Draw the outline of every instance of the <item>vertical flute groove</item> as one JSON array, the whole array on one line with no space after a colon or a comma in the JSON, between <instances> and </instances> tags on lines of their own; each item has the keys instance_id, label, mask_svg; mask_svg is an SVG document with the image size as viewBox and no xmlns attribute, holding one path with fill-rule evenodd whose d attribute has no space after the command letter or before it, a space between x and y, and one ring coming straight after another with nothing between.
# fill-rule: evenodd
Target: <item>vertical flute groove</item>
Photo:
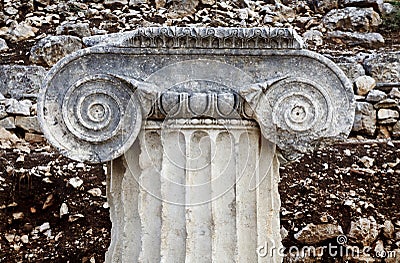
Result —
<instances>
[{"instance_id":1,"label":"vertical flute groove","mask_svg":"<svg viewBox=\"0 0 400 263\"><path fill-rule=\"evenodd\" d=\"M212 203L211 201L212 211L213 226L212 241L212 262L234 262L235 258L236 244L236 224L235 201L235 195L234 191L236 175L236 169L235 146L233 135L228 132L214 132L211 138L214 145L211 152L213 157L211 171Z\"/></svg>"},{"instance_id":2,"label":"vertical flute groove","mask_svg":"<svg viewBox=\"0 0 400 263\"><path fill-rule=\"evenodd\" d=\"M255 135L250 132L241 133L239 145L239 158L238 160L240 164L239 170L240 174L236 181L236 197L238 239L237 243L238 249L238 262L257 262L256 246L257 240L256 190L250 188L254 179L257 162L256 163L258 144L258 135L255 140Z\"/></svg>"},{"instance_id":3,"label":"vertical flute groove","mask_svg":"<svg viewBox=\"0 0 400 263\"><path fill-rule=\"evenodd\" d=\"M141 150L138 140L134 145L134 146L127 151L124 156L124 166L126 168L121 185L121 199L123 219L122 235L119 238L123 240L120 256L122 262L126 262L134 260L138 261L142 246L141 237L142 234L141 229L141 224L139 214L139 187L138 180L140 177L142 172L139 163L139 157ZM133 235L131 231L133 228L139 231Z\"/></svg>"},{"instance_id":4,"label":"vertical flute groove","mask_svg":"<svg viewBox=\"0 0 400 263\"><path fill-rule=\"evenodd\" d=\"M139 183L140 187L138 208L141 224L141 228L142 232L141 237L142 246L138 262L160 262L161 223L160 215L161 211L160 190L160 173L162 162L162 147L159 133L154 131L146 131L140 142L142 147L139 163L142 169L142 172L139 179Z\"/></svg>"},{"instance_id":5,"label":"vertical flute groove","mask_svg":"<svg viewBox=\"0 0 400 263\"><path fill-rule=\"evenodd\" d=\"M210 166L211 148L209 136L207 132L199 131L195 131L190 135L189 155L187 155L186 186L186 225L187 233L186 256L186 262L211 262L212 247L211 236L212 227L211 216L211 205L209 201L211 197L210 174Z\"/></svg>"},{"instance_id":6,"label":"vertical flute groove","mask_svg":"<svg viewBox=\"0 0 400 263\"><path fill-rule=\"evenodd\" d=\"M185 187L186 152L187 142L185 136L180 132L167 131L163 135L162 139L163 151L163 161L161 173L161 189L162 203L161 218L162 222L161 231L161 262L169 263L170 262L185 262L186 240L187 236L186 231L185 208Z\"/></svg>"}]
</instances>

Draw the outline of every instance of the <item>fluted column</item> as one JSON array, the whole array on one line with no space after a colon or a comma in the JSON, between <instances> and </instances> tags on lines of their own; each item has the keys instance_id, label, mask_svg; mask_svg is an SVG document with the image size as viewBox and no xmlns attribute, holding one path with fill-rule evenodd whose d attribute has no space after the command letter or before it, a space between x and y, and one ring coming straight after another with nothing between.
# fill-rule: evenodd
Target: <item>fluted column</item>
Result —
<instances>
[{"instance_id":1,"label":"fluted column","mask_svg":"<svg viewBox=\"0 0 400 263\"><path fill-rule=\"evenodd\" d=\"M235 120L219 121L208 119L190 120L183 124L167 128L157 121L147 121L139 137L139 141L128 150L125 155L111 162L111 176L108 176L108 198L111 209L112 229L112 241L107 256L107 262L281 262L280 258L276 255L272 258L262 258L257 255L257 248L272 238L279 243L279 217L280 201L278 192L279 166L275 153L275 145L263 140L257 124L253 121ZM209 129L204 129L204 123L208 125Z\"/></svg>"}]
</instances>

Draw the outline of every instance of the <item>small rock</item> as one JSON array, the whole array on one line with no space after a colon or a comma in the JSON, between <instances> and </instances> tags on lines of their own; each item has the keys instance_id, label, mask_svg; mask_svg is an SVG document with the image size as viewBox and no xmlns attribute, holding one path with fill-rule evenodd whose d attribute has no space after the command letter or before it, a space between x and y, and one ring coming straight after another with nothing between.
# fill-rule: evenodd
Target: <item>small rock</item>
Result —
<instances>
[{"instance_id":1,"label":"small rock","mask_svg":"<svg viewBox=\"0 0 400 263\"><path fill-rule=\"evenodd\" d=\"M87 37L91 35L91 34L88 23L82 23L70 22L66 22L57 27L56 32L57 35L70 35L80 37Z\"/></svg>"},{"instance_id":2,"label":"small rock","mask_svg":"<svg viewBox=\"0 0 400 263\"><path fill-rule=\"evenodd\" d=\"M43 205L42 209L44 210L49 207L53 205L54 201L54 196L55 195L51 194L47 196L46 200Z\"/></svg>"},{"instance_id":3,"label":"small rock","mask_svg":"<svg viewBox=\"0 0 400 263\"><path fill-rule=\"evenodd\" d=\"M50 225L49 222L47 222L43 223L41 226L40 224L39 231L42 232L46 231L50 229Z\"/></svg>"},{"instance_id":4,"label":"small rock","mask_svg":"<svg viewBox=\"0 0 400 263\"><path fill-rule=\"evenodd\" d=\"M128 1L126 0L105 0L104 3L104 5L109 7L116 6L123 6L128 5Z\"/></svg>"},{"instance_id":5,"label":"small rock","mask_svg":"<svg viewBox=\"0 0 400 263\"><path fill-rule=\"evenodd\" d=\"M357 221L356 222L352 221L348 237L358 241L359 242L360 242L365 246L371 246L372 244L376 239L379 233L378 226L376 220L371 216L368 218L361 218Z\"/></svg>"},{"instance_id":6,"label":"small rock","mask_svg":"<svg viewBox=\"0 0 400 263\"><path fill-rule=\"evenodd\" d=\"M83 183L83 180L78 177L75 177L68 180L69 184L75 188L79 188Z\"/></svg>"},{"instance_id":7,"label":"small rock","mask_svg":"<svg viewBox=\"0 0 400 263\"><path fill-rule=\"evenodd\" d=\"M311 43L317 46L321 46L323 43L323 35L320 31L313 29L306 31L303 35L303 39L305 43Z\"/></svg>"},{"instance_id":8,"label":"small rock","mask_svg":"<svg viewBox=\"0 0 400 263\"><path fill-rule=\"evenodd\" d=\"M337 9L339 5L339 0L321 0L317 1L307 1L307 3L309 3L311 9L319 13L320 13L324 14L333 9Z\"/></svg>"},{"instance_id":9,"label":"small rock","mask_svg":"<svg viewBox=\"0 0 400 263\"><path fill-rule=\"evenodd\" d=\"M0 126L0 141L5 142L10 142L14 144L15 143L21 140L14 134L8 131L4 128Z\"/></svg>"},{"instance_id":10,"label":"small rock","mask_svg":"<svg viewBox=\"0 0 400 263\"><path fill-rule=\"evenodd\" d=\"M63 232L61 232L63 231L59 232L55 237L54 239L57 243L59 239L63 236Z\"/></svg>"},{"instance_id":11,"label":"small rock","mask_svg":"<svg viewBox=\"0 0 400 263\"><path fill-rule=\"evenodd\" d=\"M166 0L155 0L156 8L157 10L164 7L166 3ZM139 2L136 0L130 0L129 5L132 6L136 5L136 2Z\"/></svg>"},{"instance_id":12,"label":"small rock","mask_svg":"<svg viewBox=\"0 0 400 263\"><path fill-rule=\"evenodd\" d=\"M320 221L324 223L328 223L329 221L328 216L327 215L323 215L320 217Z\"/></svg>"},{"instance_id":13,"label":"small rock","mask_svg":"<svg viewBox=\"0 0 400 263\"><path fill-rule=\"evenodd\" d=\"M16 127L15 124L14 117L6 117L8 118L1 119L0 122L0 126L8 130L13 129L17 128Z\"/></svg>"},{"instance_id":14,"label":"small rock","mask_svg":"<svg viewBox=\"0 0 400 263\"><path fill-rule=\"evenodd\" d=\"M384 0L343 0L342 3L344 6L363 7L371 7L378 12L381 12L383 5Z\"/></svg>"},{"instance_id":15,"label":"small rock","mask_svg":"<svg viewBox=\"0 0 400 263\"><path fill-rule=\"evenodd\" d=\"M400 255L400 249L396 249L390 252L395 254L390 254L390 257L388 257L385 259L385 263L399 263ZM396 244L398 245L396 246L400 247L400 242Z\"/></svg>"},{"instance_id":16,"label":"small rock","mask_svg":"<svg viewBox=\"0 0 400 263\"><path fill-rule=\"evenodd\" d=\"M346 156L351 156L351 151L348 149L346 149L343 151Z\"/></svg>"},{"instance_id":17,"label":"small rock","mask_svg":"<svg viewBox=\"0 0 400 263\"><path fill-rule=\"evenodd\" d=\"M77 164L76 167L77 168L81 169L85 169L85 164L81 162Z\"/></svg>"},{"instance_id":18,"label":"small rock","mask_svg":"<svg viewBox=\"0 0 400 263\"><path fill-rule=\"evenodd\" d=\"M400 137L400 121L397 121L395 125L393 126L392 133L394 137Z\"/></svg>"},{"instance_id":19,"label":"small rock","mask_svg":"<svg viewBox=\"0 0 400 263\"><path fill-rule=\"evenodd\" d=\"M215 0L201 0L202 3L206 5L213 5L215 2Z\"/></svg>"},{"instance_id":20,"label":"small rock","mask_svg":"<svg viewBox=\"0 0 400 263\"><path fill-rule=\"evenodd\" d=\"M29 243L29 239L28 235L23 235L21 236L21 240L24 244L28 244Z\"/></svg>"},{"instance_id":21,"label":"small rock","mask_svg":"<svg viewBox=\"0 0 400 263\"><path fill-rule=\"evenodd\" d=\"M25 131L32 132L40 133L42 132L38 121L37 117L31 116L33 117L17 116L15 119L15 126L16 126L25 130Z\"/></svg>"},{"instance_id":22,"label":"small rock","mask_svg":"<svg viewBox=\"0 0 400 263\"><path fill-rule=\"evenodd\" d=\"M9 48L5 40L1 38L0 39L0 52L5 51L7 51Z\"/></svg>"},{"instance_id":23,"label":"small rock","mask_svg":"<svg viewBox=\"0 0 400 263\"><path fill-rule=\"evenodd\" d=\"M400 163L400 159L398 158L397 157L395 162L388 162L387 164L390 168L394 168L396 166ZM390 222L389 219L388 221Z\"/></svg>"},{"instance_id":24,"label":"small rock","mask_svg":"<svg viewBox=\"0 0 400 263\"><path fill-rule=\"evenodd\" d=\"M238 15L239 19L243 20L247 20L248 18L248 13L247 9L239 9L238 11Z\"/></svg>"},{"instance_id":25,"label":"small rock","mask_svg":"<svg viewBox=\"0 0 400 263\"><path fill-rule=\"evenodd\" d=\"M383 233L386 238L391 239L394 237L394 227L393 223L389 220L387 220L384 222L383 229Z\"/></svg>"},{"instance_id":26,"label":"small rock","mask_svg":"<svg viewBox=\"0 0 400 263\"><path fill-rule=\"evenodd\" d=\"M47 230L43 233L46 237L47 235L47 238L53 238L51 229L49 229Z\"/></svg>"},{"instance_id":27,"label":"small rock","mask_svg":"<svg viewBox=\"0 0 400 263\"><path fill-rule=\"evenodd\" d=\"M376 86L376 82L374 78L367 76L359 76L355 81L355 82L357 89L357 94L362 96L367 95L369 91L370 91Z\"/></svg>"},{"instance_id":28,"label":"small rock","mask_svg":"<svg viewBox=\"0 0 400 263\"><path fill-rule=\"evenodd\" d=\"M3 96L9 96L14 99L21 100L28 96L33 97L37 95L43 80L47 72L43 67L37 66L10 65L9 65L0 65L0 90Z\"/></svg>"},{"instance_id":29,"label":"small rock","mask_svg":"<svg viewBox=\"0 0 400 263\"><path fill-rule=\"evenodd\" d=\"M360 160L364 165L367 168L371 168L373 166L375 159L371 158L367 156L363 156Z\"/></svg>"},{"instance_id":30,"label":"small rock","mask_svg":"<svg viewBox=\"0 0 400 263\"><path fill-rule=\"evenodd\" d=\"M268 24L273 23L274 19L273 20L273 16L266 14L263 20L263 21L264 24Z\"/></svg>"},{"instance_id":31,"label":"small rock","mask_svg":"<svg viewBox=\"0 0 400 263\"><path fill-rule=\"evenodd\" d=\"M92 195L93 196L97 197L102 195L102 192L100 188L94 188L89 190L88 189L88 193Z\"/></svg>"},{"instance_id":32,"label":"small rock","mask_svg":"<svg viewBox=\"0 0 400 263\"><path fill-rule=\"evenodd\" d=\"M60 209L60 218L61 218L65 215L69 213L67 204L66 203L62 203Z\"/></svg>"},{"instance_id":33,"label":"small rock","mask_svg":"<svg viewBox=\"0 0 400 263\"><path fill-rule=\"evenodd\" d=\"M68 222L73 222L79 219L84 217L84 215L80 214L76 214L74 215L70 215L68 219Z\"/></svg>"},{"instance_id":34,"label":"small rock","mask_svg":"<svg viewBox=\"0 0 400 263\"><path fill-rule=\"evenodd\" d=\"M337 63L337 64L345 73L348 78L353 82L359 77L365 75L365 70L362 65L363 64L357 63Z\"/></svg>"},{"instance_id":35,"label":"small rock","mask_svg":"<svg viewBox=\"0 0 400 263\"><path fill-rule=\"evenodd\" d=\"M24 213L22 212L16 212L18 213L13 213L13 219L15 220L19 220L24 218Z\"/></svg>"},{"instance_id":36,"label":"small rock","mask_svg":"<svg viewBox=\"0 0 400 263\"><path fill-rule=\"evenodd\" d=\"M393 5L389 3L383 3L382 8L382 12L384 15L388 15L392 13L393 13L393 12L395 9Z\"/></svg>"},{"instance_id":37,"label":"small rock","mask_svg":"<svg viewBox=\"0 0 400 263\"><path fill-rule=\"evenodd\" d=\"M47 66L52 66L63 57L80 49L83 47L80 38L73 36L49 36L42 39L33 46L30 53L31 53L30 60L34 63L43 64Z\"/></svg>"},{"instance_id":38,"label":"small rock","mask_svg":"<svg viewBox=\"0 0 400 263\"><path fill-rule=\"evenodd\" d=\"M400 92L398 88L392 88L392 89L389 94L390 97L393 98L400 98Z\"/></svg>"},{"instance_id":39,"label":"small rock","mask_svg":"<svg viewBox=\"0 0 400 263\"><path fill-rule=\"evenodd\" d=\"M36 36L35 35L39 29L35 27L33 27L29 24L24 21L20 22L19 24L14 21L11 25L8 30L8 38L13 42L17 42L31 38Z\"/></svg>"},{"instance_id":40,"label":"small rock","mask_svg":"<svg viewBox=\"0 0 400 263\"><path fill-rule=\"evenodd\" d=\"M23 231L27 232L28 233L32 231L33 230L33 226L29 223L25 223L23 227Z\"/></svg>"},{"instance_id":41,"label":"small rock","mask_svg":"<svg viewBox=\"0 0 400 263\"><path fill-rule=\"evenodd\" d=\"M378 240L375 245L375 246L374 250L375 254L378 258L385 257L386 254L385 251L384 247L383 242L382 240Z\"/></svg>"},{"instance_id":42,"label":"small rock","mask_svg":"<svg viewBox=\"0 0 400 263\"><path fill-rule=\"evenodd\" d=\"M5 13L12 16L17 14L18 13L18 9L15 8L11 6L7 7L4 9L4 11Z\"/></svg>"},{"instance_id":43,"label":"small rock","mask_svg":"<svg viewBox=\"0 0 400 263\"><path fill-rule=\"evenodd\" d=\"M368 94L366 98L366 101L371 102L377 102L386 99L387 96L385 92L378 90L374 90L373 88Z\"/></svg>"},{"instance_id":44,"label":"small rock","mask_svg":"<svg viewBox=\"0 0 400 263\"><path fill-rule=\"evenodd\" d=\"M388 125L394 124L398 121L397 120L396 118L387 118L389 119L379 120L378 123L381 124L386 125L390 124ZM387 137L385 138L390 138L390 135ZM388 127L382 126L383 127L387 128Z\"/></svg>"},{"instance_id":45,"label":"small rock","mask_svg":"<svg viewBox=\"0 0 400 263\"><path fill-rule=\"evenodd\" d=\"M35 0L35 2L43 6L46 6L50 4L50 0Z\"/></svg>"},{"instance_id":46,"label":"small rock","mask_svg":"<svg viewBox=\"0 0 400 263\"><path fill-rule=\"evenodd\" d=\"M39 134L27 133L25 133L25 140L30 143L40 143L44 142L44 136Z\"/></svg>"},{"instance_id":47,"label":"small rock","mask_svg":"<svg viewBox=\"0 0 400 263\"><path fill-rule=\"evenodd\" d=\"M393 118L395 119L399 117L399 112L395 110L387 109L379 109L378 114L378 118L379 120L383 120Z\"/></svg>"},{"instance_id":48,"label":"small rock","mask_svg":"<svg viewBox=\"0 0 400 263\"><path fill-rule=\"evenodd\" d=\"M386 126L379 126L379 132L377 138L383 138L390 139L391 137L390 133L387 128Z\"/></svg>"},{"instance_id":49,"label":"small rock","mask_svg":"<svg viewBox=\"0 0 400 263\"><path fill-rule=\"evenodd\" d=\"M288 236L289 233L288 230L287 230L282 226L280 230L281 238L284 239Z\"/></svg>"},{"instance_id":50,"label":"small rock","mask_svg":"<svg viewBox=\"0 0 400 263\"><path fill-rule=\"evenodd\" d=\"M364 33L352 32L336 31L332 31L334 32L329 32L327 33L327 37L333 41L339 44L343 44L350 45L352 46L357 45L368 48L378 48L384 45L385 41L383 37L380 33Z\"/></svg>"},{"instance_id":51,"label":"small rock","mask_svg":"<svg viewBox=\"0 0 400 263\"><path fill-rule=\"evenodd\" d=\"M378 13L373 10L373 8L365 8L347 7L342 9L336 9L332 10L326 14L322 20L324 27L332 31L335 30L345 31L352 32L373 32L382 22L382 21Z\"/></svg>"},{"instance_id":52,"label":"small rock","mask_svg":"<svg viewBox=\"0 0 400 263\"><path fill-rule=\"evenodd\" d=\"M398 104L396 100L392 99L385 99L381 101L380 101L373 106L377 109L386 108L390 108L394 107Z\"/></svg>"},{"instance_id":53,"label":"small rock","mask_svg":"<svg viewBox=\"0 0 400 263\"><path fill-rule=\"evenodd\" d=\"M6 240L10 243L13 243L15 236L15 234L5 234L5 236Z\"/></svg>"},{"instance_id":54,"label":"small rock","mask_svg":"<svg viewBox=\"0 0 400 263\"><path fill-rule=\"evenodd\" d=\"M376 128L376 111L373 106L373 105L367 102L356 102L356 112L353 127L353 131L358 132L364 132L369 135L374 135Z\"/></svg>"},{"instance_id":55,"label":"small rock","mask_svg":"<svg viewBox=\"0 0 400 263\"><path fill-rule=\"evenodd\" d=\"M343 230L342 230L341 226L336 225L332 224L325 224L315 225L311 223L304 227L304 228L294 235L294 238L298 240L300 242L304 244L314 244L333 238L343 234Z\"/></svg>"},{"instance_id":56,"label":"small rock","mask_svg":"<svg viewBox=\"0 0 400 263\"><path fill-rule=\"evenodd\" d=\"M14 99L8 99L6 102L6 111L8 114L19 115L29 116L30 114L30 109L32 105L32 103L30 100L26 100L18 101Z\"/></svg>"}]
</instances>

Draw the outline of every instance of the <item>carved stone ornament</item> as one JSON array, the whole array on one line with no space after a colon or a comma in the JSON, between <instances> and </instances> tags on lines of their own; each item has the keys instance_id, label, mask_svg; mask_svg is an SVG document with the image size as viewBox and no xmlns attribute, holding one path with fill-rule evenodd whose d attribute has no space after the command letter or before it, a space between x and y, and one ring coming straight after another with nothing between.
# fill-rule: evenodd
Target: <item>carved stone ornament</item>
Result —
<instances>
[{"instance_id":1,"label":"carved stone ornament","mask_svg":"<svg viewBox=\"0 0 400 263\"><path fill-rule=\"evenodd\" d=\"M350 133L354 116L354 97L351 84L342 71L330 60L311 51L303 50L301 40L293 30L278 28L189 28L163 27L159 28L142 28L113 37L104 44L85 49L68 56L57 63L48 74L40 93L38 104L38 115L45 136L60 152L71 159L95 163L109 161L123 154L135 141L142 127L142 122L161 120L203 123L208 126L214 122L249 121L256 120L264 137L275 144L288 159L293 159L310 150L321 141L343 139Z\"/></svg>"}]
</instances>

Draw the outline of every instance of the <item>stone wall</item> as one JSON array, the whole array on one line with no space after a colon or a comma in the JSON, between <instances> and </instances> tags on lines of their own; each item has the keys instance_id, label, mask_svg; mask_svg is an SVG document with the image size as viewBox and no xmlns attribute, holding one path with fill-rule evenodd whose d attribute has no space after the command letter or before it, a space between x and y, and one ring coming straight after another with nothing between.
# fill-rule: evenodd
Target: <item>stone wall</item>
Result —
<instances>
[{"instance_id":1,"label":"stone wall","mask_svg":"<svg viewBox=\"0 0 400 263\"><path fill-rule=\"evenodd\" d=\"M356 57L334 57L332 58L343 70L353 82L357 101L356 108L356 115L352 132L353 136L359 139L369 138L388 139L398 139L400 136L399 107L400 91L399 93L400 83L399 67L400 57L400 52L392 52L384 54L360 54Z\"/></svg>"}]
</instances>

